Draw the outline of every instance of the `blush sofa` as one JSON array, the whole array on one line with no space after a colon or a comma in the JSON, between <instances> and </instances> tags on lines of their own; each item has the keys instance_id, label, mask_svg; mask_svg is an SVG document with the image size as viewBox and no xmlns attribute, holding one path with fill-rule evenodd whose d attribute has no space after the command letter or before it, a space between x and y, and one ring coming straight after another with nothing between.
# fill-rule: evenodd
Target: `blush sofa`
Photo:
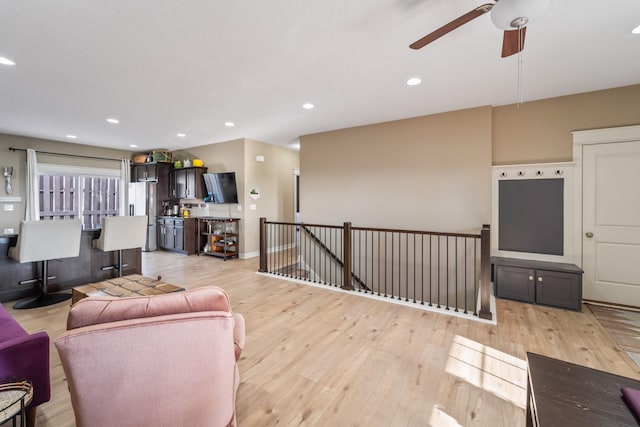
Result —
<instances>
[{"instance_id":1,"label":"blush sofa","mask_svg":"<svg viewBox=\"0 0 640 427\"><path fill-rule=\"evenodd\" d=\"M50 341L47 332L39 332L32 334L27 333L12 317L1 304L0 307L0 379L14 377L31 380L34 392L32 401L27 408L27 425L32 427L35 423L35 415L37 406L50 400Z\"/></svg>"}]
</instances>

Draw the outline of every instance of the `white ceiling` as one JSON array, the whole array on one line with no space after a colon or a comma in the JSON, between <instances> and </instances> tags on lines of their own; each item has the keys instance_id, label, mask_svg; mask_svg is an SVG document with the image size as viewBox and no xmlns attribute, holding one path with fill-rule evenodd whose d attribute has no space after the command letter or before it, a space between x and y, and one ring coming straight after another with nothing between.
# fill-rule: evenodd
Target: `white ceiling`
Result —
<instances>
[{"instance_id":1,"label":"white ceiling","mask_svg":"<svg viewBox=\"0 0 640 427\"><path fill-rule=\"evenodd\" d=\"M1 0L0 5L0 55L15 60L15 67L0 66L0 132L122 149L137 143L141 152L161 147L173 150L245 137L288 147L304 134L479 106L514 104L517 100L518 56L500 59L502 35L486 14L416 52L407 45L447 22L489 0L61 0ZM632 35L630 30L640 24L640 0L553 0L545 15L528 28L523 60L523 96L526 101L640 83L640 35ZM409 87L404 83L414 75L423 79L421 86ZM307 101L317 106L309 111L300 108ZM109 116L121 121L116 125L105 122ZM237 123L232 129L224 126L225 120ZM76 141L65 138L66 134L78 135Z\"/></svg>"}]
</instances>

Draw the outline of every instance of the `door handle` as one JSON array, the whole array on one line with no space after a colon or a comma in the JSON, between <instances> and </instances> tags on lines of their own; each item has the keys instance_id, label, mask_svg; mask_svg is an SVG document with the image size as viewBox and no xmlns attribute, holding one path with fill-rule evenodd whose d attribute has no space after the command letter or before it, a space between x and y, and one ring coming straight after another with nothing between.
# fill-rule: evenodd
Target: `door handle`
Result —
<instances>
[{"instance_id":1,"label":"door handle","mask_svg":"<svg viewBox=\"0 0 640 427\"><path fill-rule=\"evenodd\" d=\"M587 238L591 238L593 237L593 233L591 232L586 232L585 235Z\"/></svg>"}]
</instances>

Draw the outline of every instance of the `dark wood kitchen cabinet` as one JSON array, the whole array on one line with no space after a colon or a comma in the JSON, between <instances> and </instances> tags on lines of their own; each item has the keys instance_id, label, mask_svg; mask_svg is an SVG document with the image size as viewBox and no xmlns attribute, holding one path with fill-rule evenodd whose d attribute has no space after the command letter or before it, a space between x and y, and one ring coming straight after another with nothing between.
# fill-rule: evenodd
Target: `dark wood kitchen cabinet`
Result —
<instances>
[{"instance_id":1,"label":"dark wood kitchen cabinet","mask_svg":"<svg viewBox=\"0 0 640 427\"><path fill-rule=\"evenodd\" d=\"M196 254L196 218L159 217L157 220L157 238L159 250L161 249L188 255Z\"/></svg>"},{"instance_id":2,"label":"dark wood kitchen cabinet","mask_svg":"<svg viewBox=\"0 0 640 427\"><path fill-rule=\"evenodd\" d=\"M162 183L166 186L169 172L172 166L168 163L164 163L152 162L153 163L137 164L133 164L131 167L131 173L130 182L137 182L152 181Z\"/></svg>"},{"instance_id":3,"label":"dark wood kitchen cabinet","mask_svg":"<svg viewBox=\"0 0 640 427\"><path fill-rule=\"evenodd\" d=\"M169 174L169 194L171 198L178 199L186 198L189 199L203 199L206 195L203 176L207 171L207 167L187 167L172 169Z\"/></svg>"},{"instance_id":4,"label":"dark wood kitchen cabinet","mask_svg":"<svg viewBox=\"0 0 640 427\"><path fill-rule=\"evenodd\" d=\"M492 257L491 261L494 267L494 276L495 292L497 297L576 310L581 310L582 296L582 278L583 270L573 264L498 257Z\"/></svg>"}]
</instances>

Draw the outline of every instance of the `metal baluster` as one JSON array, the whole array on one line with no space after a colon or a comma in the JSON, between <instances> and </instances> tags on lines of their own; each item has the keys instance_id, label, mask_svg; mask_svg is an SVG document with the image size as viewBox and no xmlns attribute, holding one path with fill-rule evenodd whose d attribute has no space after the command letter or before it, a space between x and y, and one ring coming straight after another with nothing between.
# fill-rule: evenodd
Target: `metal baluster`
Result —
<instances>
[{"instance_id":1,"label":"metal baluster","mask_svg":"<svg viewBox=\"0 0 640 427\"><path fill-rule=\"evenodd\" d=\"M387 234L388 234L385 230L384 234L385 238L384 246L385 250L385 258L384 256L385 261L384 265L385 269L384 274L384 295L382 296L388 296L387 291L387 267L388 259L387 255L388 251Z\"/></svg>"},{"instance_id":2,"label":"metal baluster","mask_svg":"<svg viewBox=\"0 0 640 427\"><path fill-rule=\"evenodd\" d=\"M432 307L432 283L433 271L432 273L433 266L432 257L433 251L432 234L429 234L429 306Z\"/></svg>"},{"instance_id":3,"label":"metal baluster","mask_svg":"<svg viewBox=\"0 0 640 427\"><path fill-rule=\"evenodd\" d=\"M420 259L422 260L421 265L422 266L421 271L421 305L424 305L424 275L425 271L424 262L424 235L425 234L421 233L421 257Z\"/></svg>"},{"instance_id":4,"label":"metal baluster","mask_svg":"<svg viewBox=\"0 0 640 427\"><path fill-rule=\"evenodd\" d=\"M459 238L457 236L455 239L455 308L454 312L458 312L458 256L459 258L458 249L458 242Z\"/></svg>"},{"instance_id":5,"label":"metal baluster","mask_svg":"<svg viewBox=\"0 0 640 427\"><path fill-rule=\"evenodd\" d=\"M391 232L391 252L392 250L391 257L391 298L393 299L395 298L394 291L394 287L395 279L394 275L395 267L394 269L395 263L395 233Z\"/></svg>"},{"instance_id":6,"label":"metal baluster","mask_svg":"<svg viewBox=\"0 0 640 427\"><path fill-rule=\"evenodd\" d=\"M445 272L446 278L446 310L449 310L449 236L446 236L446 268Z\"/></svg>"},{"instance_id":7,"label":"metal baluster","mask_svg":"<svg viewBox=\"0 0 640 427\"><path fill-rule=\"evenodd\" d=\"M322 269L323 275L323 282L324 284L328 284L330 285L327 280L327 275L326 273L327 269L328 255L326 249L322 251L322 261L324 265ZM323 226L322 230L322 234L321 232L322 237L321 241L323 246L326 248L327 239L326 236L327 232L327 228Z\"/></svg>"},{"instance_id":8,"label":"metal baluster","mask_svg":"<svg viewBox=\"0 0 640 427\"><path fill-rule=\"evenodd\" d=\"M465 311L464 309L464 314L468 314L467 307L467 296L468 292L467 287L468 283L467 282L467 271L468 267L467 260L467 246L468 238L465 238L464 243L464 290L465 300L464 305Z\"/></svg>"},{"instance_id":9,"label":"metal baluster","mask_svg":"<svg viewBox=\"0 0 640 427\"><path fill-rule=\"evenodd\" d=\"M441 249L440 251L441 244L440 240L441 236L439 235L438 234L437 245L438 243L437 262L437 287L438 285L437 294L437 308L441 308L440 305L440 289L441 285L440 280L440 255Z\"/></svg>"},{"instance_id":10,"label":"metal baluster","mask_svg":"<svg viewBox=\"0 0 640 427\"><path fill-rule=\"evenodd\" d=\"M413 233L413 302L416 303L416 235L417 234Z\"/></svg>"}]
</instances>

